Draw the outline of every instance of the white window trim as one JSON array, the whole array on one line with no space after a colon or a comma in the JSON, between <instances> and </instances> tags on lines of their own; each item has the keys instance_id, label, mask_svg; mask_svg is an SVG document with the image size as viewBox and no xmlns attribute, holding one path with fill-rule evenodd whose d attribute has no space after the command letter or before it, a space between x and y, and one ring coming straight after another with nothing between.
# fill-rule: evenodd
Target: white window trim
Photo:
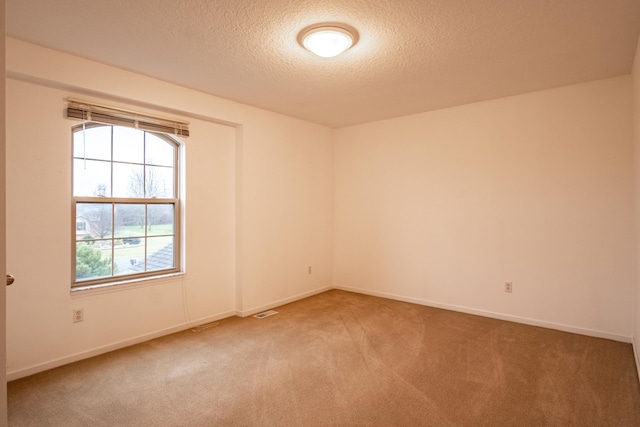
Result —
<instances>
[{"instance_id":1,"label":"white window trim","mask_svg":"<svg viewBox=\"0 0 640 427\"><path fill-rule=\"evenodd\" d=\"M183 208L181 196L182 180L184 176L182 169L183 165L181 161L181 141L172 136L146 130L146 132L153 134L174 145L174 198L120 198L97 196L82 197L72 196L71 216L72 224L72 242L71 289L72 293L110 289L115 287L120 288L127 284L127 288L137 284L149 285L151 280L155 281L182 275L181 262L183 246L182 235L182 223L181 216ZM142 204L146 206L154 204L174 204L174 244L173 248L174 264L172 268L121 275L114 275L98 278L78 281L76 277L76 247L77 239L76 220L76 205L83 202L106 203L114 205L118 203ZM116 124L97 123L84 123L90 126L120 126ZM72 145L73 143L73 135L77 132L81 125L72 127ZM112 236L105 240L114 240L112 224ZM73 188L73 166L71 184ZM113 160L108 161L113 165ZM112 254L112 263L114 262Z\"/></svg>"}]
</instances>

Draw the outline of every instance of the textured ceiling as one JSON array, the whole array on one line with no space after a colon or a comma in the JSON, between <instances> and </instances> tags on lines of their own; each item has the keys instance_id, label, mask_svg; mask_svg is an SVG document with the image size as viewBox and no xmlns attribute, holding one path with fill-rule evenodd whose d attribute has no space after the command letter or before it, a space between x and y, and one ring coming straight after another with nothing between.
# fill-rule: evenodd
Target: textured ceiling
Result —
<instances>
[{"instance_id":1,"label":"textured ceiling","mask_svg":"<svg viewBox=\"0 0 640 427\"><path fill-rule=\"evenodd\" d=\"M630 73L640 28L640 0L254 0L6 0L7 35L243 103L333 127L361 123ZM296 43L298 32L306 26L323 21L342 22L355 27L361 36L358 44L337 58L317 58Z\"/></svg>"}]
</instances>

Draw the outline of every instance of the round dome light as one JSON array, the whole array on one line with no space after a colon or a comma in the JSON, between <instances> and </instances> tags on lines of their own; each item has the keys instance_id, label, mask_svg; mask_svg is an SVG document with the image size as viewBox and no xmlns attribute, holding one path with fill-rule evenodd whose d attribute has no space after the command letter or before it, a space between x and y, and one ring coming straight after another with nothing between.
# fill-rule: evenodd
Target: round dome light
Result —
<instances>
[{"instance_id":1,"label":"round dome light","mask_svg":"<svg viewBox=\"0 0 640 427\"><path fill-rule=\"evenodd\" d=\"M301 33L301 44L310 51L319 56L328 58L337 56L351 47L355 41L354 35L348 30L344 28L335 26L317 26L310 29L305 32Z\"/></svg>"}]
</instances>

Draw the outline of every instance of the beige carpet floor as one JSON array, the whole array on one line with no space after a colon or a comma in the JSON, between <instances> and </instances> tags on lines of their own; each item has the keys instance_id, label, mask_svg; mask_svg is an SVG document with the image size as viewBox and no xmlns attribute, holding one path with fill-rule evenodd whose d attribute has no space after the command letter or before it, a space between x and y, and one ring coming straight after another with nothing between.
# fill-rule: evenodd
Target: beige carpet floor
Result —
<instances>
[{"instance_id":1,"label":"beige carpet floor","mask_svg":"<svg viewBox=\"0 0 640 427\"><path fill-rule=\"evenodd\" d=\"M640 426L640 389L631 346L632 345L335 290L277 308L279 314L263 319L231 318L220 321L219 325L199 332L185 331L8 383L10 426L616 426Z\"/></svg>"}]
</instances>

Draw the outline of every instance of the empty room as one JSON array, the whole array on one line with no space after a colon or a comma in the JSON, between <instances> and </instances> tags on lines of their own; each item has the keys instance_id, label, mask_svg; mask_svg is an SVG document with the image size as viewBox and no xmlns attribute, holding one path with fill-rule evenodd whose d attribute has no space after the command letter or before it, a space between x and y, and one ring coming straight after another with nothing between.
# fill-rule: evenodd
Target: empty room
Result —
<instances>
[{"instance_id":1,"label":"empty room","mask_svg":"<svg viewBox=\"0 0 640 427\"><path fill-rule=\"evenodd\" d=\"M6 411L0 420L14 426L640 426L640 81L640 0L405 0L401 1L215 0L3 0L5 34L6 273L15 279L6 289Z\"/></svg>"}]
</instances>

